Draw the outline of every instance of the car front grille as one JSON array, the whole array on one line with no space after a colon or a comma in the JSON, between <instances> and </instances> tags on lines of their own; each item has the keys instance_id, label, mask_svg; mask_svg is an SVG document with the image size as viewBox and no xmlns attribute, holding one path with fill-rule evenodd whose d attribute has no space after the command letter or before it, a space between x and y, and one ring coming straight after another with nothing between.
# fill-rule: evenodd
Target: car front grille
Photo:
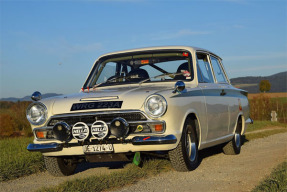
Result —
<instances>
[{"instance_id":1,"label":"car front grille","mask_svg":"<svg viewBox=\"0 0 287 192\"><path fill-rule=\"evenodd\" d=\"M66 115L68 116L61 115L61 117L52 117L49 121L47 125L50 126L54 126L56 123L61 122L65 122L71 126L72 126L78 122L83 122L87 124L92 124L96 121L100 120L106 122L106 123L110 122L114 119L118 117L124 118L127 121L144 121L148 119L140 112L134 112L132 113L118 113L98 114L90 114L84 115L86 114L76 115Z\"/></svg>"}]
</instances>

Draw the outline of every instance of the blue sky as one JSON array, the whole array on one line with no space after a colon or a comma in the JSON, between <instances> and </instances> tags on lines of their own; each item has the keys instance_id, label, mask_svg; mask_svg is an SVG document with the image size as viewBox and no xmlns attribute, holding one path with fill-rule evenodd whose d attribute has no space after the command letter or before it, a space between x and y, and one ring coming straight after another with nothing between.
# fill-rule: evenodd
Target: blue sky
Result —
<instances>
[{"instance_id":1,"label":"blue sky","mask_svg":"<svg viewBox=\"0 0 287 192\"><path fill-rule=\"evenodd\" d=\"M223 62L230 78L242 76L264 76L287 70L287 0L167 0L88 0L58 1L54 0L28 1L0 0L0 70L1 74L0 81L1 85L0 98L11 97L21 97L32 94L36 90L46 93L69 93L78 92L82 86L96 58L102 54L109 52L141 47L171 45L187 45L205 48L214 52L223 58Z\"/></svg>"}]
</instances>

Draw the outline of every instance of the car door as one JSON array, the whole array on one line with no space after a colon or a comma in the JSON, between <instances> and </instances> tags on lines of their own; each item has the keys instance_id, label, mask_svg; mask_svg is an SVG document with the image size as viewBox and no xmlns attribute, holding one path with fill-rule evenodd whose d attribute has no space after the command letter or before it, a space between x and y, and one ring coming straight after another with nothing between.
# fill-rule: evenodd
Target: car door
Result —
<instances>
[{"instance_id":1,"label":"car door","mask_svg":"<svg viewBox=\"0 0 287 192\"><path fill-rule=\"evenodd\" d=\"M197 58L198 80L199 86L202 90L205 101L207 118L208 134L207 132L206 143L216 139L224 136L228 134L229 122L228 103L227 105L221 88L216 82L213 76L213 72L210 63L209 54L202 52L197 52Z\"/></svg>"},{"instance_id":2,"label":"car door","mask_svg":"<svg viewBox=\"0 0 287 192\"><path fill-rule=\"evenodd\" d=\"M238 111L238 106L240 102L240 99L236 96L234 95L238 95L235 92L233 88L229 83L228 78L225 72L222 64L221 59L213 55L210 55L211 66L212 66L216 83L219 89L221 89L222 95L221 95L225 102L228 106L229 116L229 124L228 133L232 135L234 128L237 121Z\"/></svg>"}]
</instances>

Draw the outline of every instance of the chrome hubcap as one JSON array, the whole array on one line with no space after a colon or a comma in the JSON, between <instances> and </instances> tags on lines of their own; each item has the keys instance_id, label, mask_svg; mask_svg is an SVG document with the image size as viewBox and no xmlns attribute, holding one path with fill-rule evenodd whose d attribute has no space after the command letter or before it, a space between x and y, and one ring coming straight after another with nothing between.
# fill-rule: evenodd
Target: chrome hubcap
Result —
<instances>
[{"instance_id":1,"label":"chrome hubcap","mask_svg":"<svg viewBox=\"0 0 287 192\"><path fill-rule=\"evenodd\" d=\"M235 133L235 143L237 148L241 147L240 146L240 141L241 143L240 138L240 134L239 133Z\"/></svg>"},{"instance_id":2,"label":"chrome hubcap","mask_svg":"<svg viewBox=\"0 0 287 192\"><path fill-rule=\"evenodd\" d=\"M194 138L193 140L191 134L187 134L186 143L187 154L190 160L190 161L194 161L196 157L196 145L194 141Z\"/></svg>"}]
</instances>

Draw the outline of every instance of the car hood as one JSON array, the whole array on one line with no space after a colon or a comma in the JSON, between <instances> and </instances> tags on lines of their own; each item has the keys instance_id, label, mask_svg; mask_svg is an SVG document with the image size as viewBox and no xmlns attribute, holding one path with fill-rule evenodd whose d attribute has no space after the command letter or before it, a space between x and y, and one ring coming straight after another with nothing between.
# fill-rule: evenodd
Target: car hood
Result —
<instances>
[{"instance_id":1,"label":"car hood","mask_svg":"<svg viewBox=\"0 0 287 192\"><path fill-rule=\"evenodd\" d=\"M94 111L117 110L137 110L142 108L145 100L149 95L162 92L163 91L171 90L174 89L170 86L138 86L136 87L122 87L98 88L95 90L91 90L88 92L81 92L76 94L59 96L55 98L54 103L52 109L52 115L63 114L68 113L89 112ZM84 104L96 102L111 102L114 101L122 101L121 107L117 107L94 109L88 109L84 107L80 104ZM72 106L75 104L77 107L72 110Z\"/></svg>"}]
</instances>

